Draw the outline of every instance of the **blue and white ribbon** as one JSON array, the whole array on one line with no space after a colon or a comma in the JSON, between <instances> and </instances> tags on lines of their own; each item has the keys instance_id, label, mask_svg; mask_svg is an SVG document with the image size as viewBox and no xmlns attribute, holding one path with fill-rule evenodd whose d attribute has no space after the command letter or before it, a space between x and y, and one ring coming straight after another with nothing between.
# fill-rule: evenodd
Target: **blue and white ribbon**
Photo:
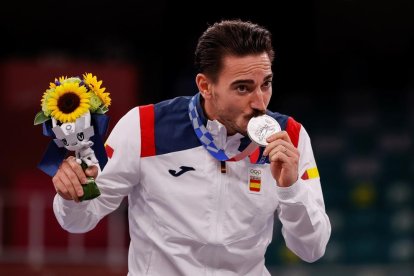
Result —
<instances>
[{"instance_id":1,"label":"blue and white ribbon","mask_svg":"<svg viewBox=\"0 0 414 276\"><path fill-rule=\"evenodd\" d=\"M198 94L194 95L189 103L189 116L193 126L195 132L198 138L202 144L211 155L215 158L220 161L237 161L242 159L246 157L254 151L258 146L254 143L250 143L248 147L240 153L232 157L228 157L223 149L218 148L214 142L214 139L211 134L207 129L202 122L197 110L197 104Z\"/></svg>"}]
</instances>

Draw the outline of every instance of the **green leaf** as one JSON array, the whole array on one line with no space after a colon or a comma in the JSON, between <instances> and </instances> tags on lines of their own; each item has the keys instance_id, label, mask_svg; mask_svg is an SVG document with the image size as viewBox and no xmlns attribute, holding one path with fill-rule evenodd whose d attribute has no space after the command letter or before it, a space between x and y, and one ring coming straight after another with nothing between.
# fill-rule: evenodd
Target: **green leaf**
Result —
<instances>
[{"instance_id":1,"label":"green leaf","mask_svg":"<svg viewBox=\"0 0 414 276\"><path fill-rule=\"evenodd\" d=\"M50 119L51 118L47 116L41 111L37 113L34 120L34 125L42 124L44 122Z\"/></svg>"},{"instance_id":2,"label":"green leaf","mask_svg":"<svg viewBox=\"0 0 414 276\"><path fill-rule=\"evenodd\" d=\"M96 110L94 113L99 114L103 114L107 112L109 110L108 107L104 106L102 106L97 109Z\"/></svg>"},{"instance_id":3,"label":"green leaf","mask_svg":"<svg viewBox=\"0 0 414 276\"><path fill-rule=\"evenodd\" d=\"M102 111L102 107L100 107L96 109L94 113L99 114L104 114L103 109Z\"/></svg>"}]
</instances>

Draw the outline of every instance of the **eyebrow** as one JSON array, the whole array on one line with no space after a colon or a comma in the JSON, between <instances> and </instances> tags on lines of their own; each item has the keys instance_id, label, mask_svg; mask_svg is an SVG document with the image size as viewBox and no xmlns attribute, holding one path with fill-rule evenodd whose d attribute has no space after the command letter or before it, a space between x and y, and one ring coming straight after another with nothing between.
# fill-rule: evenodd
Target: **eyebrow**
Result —
<instances>
[{"instance_id":1,"label":"eyebrow","mask_svg":"<svg viewBox=\"0 0 414 276\"><path fill-rule=\"evenodd\" d=\"M255 82L251 79L240 79L235 81L230 84L232 86L240 84L252 84ZM271 74L267 75L264 79L265 81L272 78L273 76L273 74Z\"/></svg>"}]
</instances>

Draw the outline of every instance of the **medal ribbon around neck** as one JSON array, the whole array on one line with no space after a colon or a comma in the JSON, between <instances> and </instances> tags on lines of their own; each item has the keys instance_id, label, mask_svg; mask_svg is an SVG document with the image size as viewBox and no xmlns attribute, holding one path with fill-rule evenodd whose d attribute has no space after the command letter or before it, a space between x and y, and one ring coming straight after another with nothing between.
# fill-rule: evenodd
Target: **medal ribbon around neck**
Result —
<instances>
[{"instance_id":1,"label":"medal ribbon around neck","mask_svg":"<svg viewBox=\"0 0 414 276\"><path fill-rule=\"evenodd\" d=\"M211 155L215 158L220 161L238 161L243 159L252 153L258 147L255 143L251 143L241 152L232 157L228 157L223 149L219 149L214 142L214 139L211 134L207 129L202 122L197 110L197 95L193 96L189 103L189 116L193 127L196 134L198 138L202 144Z\"/></svg>"}]
</instances>

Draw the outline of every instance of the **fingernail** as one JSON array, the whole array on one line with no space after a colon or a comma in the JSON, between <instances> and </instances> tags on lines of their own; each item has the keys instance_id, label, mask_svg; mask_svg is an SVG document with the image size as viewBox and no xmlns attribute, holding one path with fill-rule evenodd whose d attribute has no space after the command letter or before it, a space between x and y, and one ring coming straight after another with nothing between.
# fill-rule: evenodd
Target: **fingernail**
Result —
<instances>
[{"instance_id":1,"label":"fingernail","mask_svg":"<svg viewBox=\"0 0 414 276\"><path fill-rule=\"evenodd\" d=\"M79 197L83 196L83 190L79 190L78 189L77 194Z\"/></svg>"}]
</instances>

